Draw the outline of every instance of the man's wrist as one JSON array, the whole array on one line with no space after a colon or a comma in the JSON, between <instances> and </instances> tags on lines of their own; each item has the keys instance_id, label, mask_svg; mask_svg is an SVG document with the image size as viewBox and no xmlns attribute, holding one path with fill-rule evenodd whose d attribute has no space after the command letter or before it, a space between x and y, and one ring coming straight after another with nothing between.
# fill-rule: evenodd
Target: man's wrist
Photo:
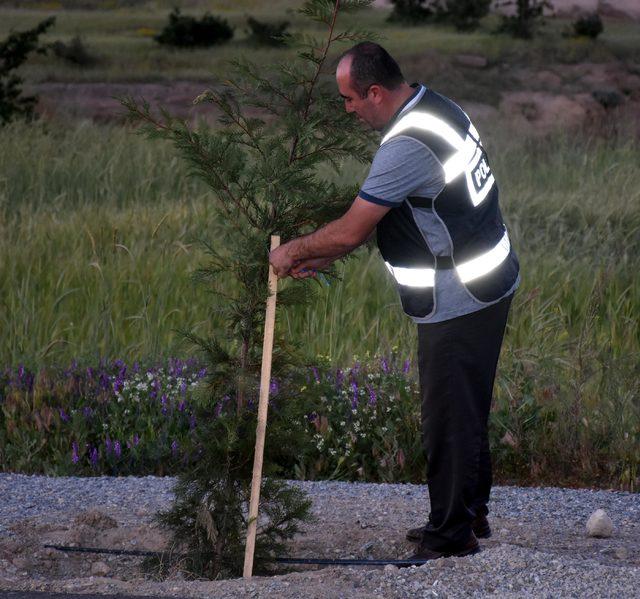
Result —
<instances>
[{"instance_id":1,"label":"man's wrist","mask_svg":"<svg viewBox=\"0 0 640 599\"><path fill-rule=\"evenodd\" d=\"M304 255L301 251L301 238L296 238L287 243L287 252L290 258L295 261L298 261L308 257Z\"/></svg>"}]
</instances>

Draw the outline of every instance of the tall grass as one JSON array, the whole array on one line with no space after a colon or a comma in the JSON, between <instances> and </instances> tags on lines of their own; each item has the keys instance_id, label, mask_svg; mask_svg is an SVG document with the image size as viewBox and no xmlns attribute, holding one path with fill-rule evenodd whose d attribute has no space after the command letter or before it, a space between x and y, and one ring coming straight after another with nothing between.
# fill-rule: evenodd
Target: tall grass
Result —
<instances>
[{"instance_id":1,"label":"tall grass","mask_svg":"<svg viewBox=\"0 0 640 599\"><path fill-rule=\"evenodd\" d=\"M522 285L515 298L503 352L496 392L493 435L498 463L513 476L571 481L576 471L582 473L578 481L615 481L625 488L637 488L640 462L639 332L640 286L634 268L640 243L640 145L620 134L598 137L576 134L535 141L515 141L503 135L488 142L501 189L502 209L522 264ZM201 333L223 325L210 312L212 297L191 283L189 273L203 261L197 239L214 236L224 224L214 220L208 191L196 180L190 179L171 148L160 142L152 144L121 128L83 124L62 126L54 123L29 127L18 123L0 130L0 364L40 366L106 358L154 360L190 353L177 329L194 329ZM393 352L411 358L415 347L415 328L401 312L396 293L375 250L365 248L338 269L342 280L326 287L319 284L308 306L278 316L278 332L338 366L351 365L358 355ZM341 176L358 181L367 173L361 168L346 163Z\"/></svg>"}]
</instances>

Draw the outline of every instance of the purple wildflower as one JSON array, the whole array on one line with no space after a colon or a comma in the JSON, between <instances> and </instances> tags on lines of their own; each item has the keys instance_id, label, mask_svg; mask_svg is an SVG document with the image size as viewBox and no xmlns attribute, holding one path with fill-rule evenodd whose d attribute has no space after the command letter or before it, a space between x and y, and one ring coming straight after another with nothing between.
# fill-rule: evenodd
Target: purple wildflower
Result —
<instances>
[{"instance_id":1,"label":"purple wildflower","mask_svg":"<svg viewBox=\"0 0 640 599\"><path fill-rule=\"evenodd\" d=\"M175 359L174 364L174 376L179 377L181 376L185 368L185 364L180 360L179 359Z\"/></svg>"},{"instance_id":2,"label":"purple wildflower","mask_svg":"<svg viewBox=\"0 0 640 599\"><path fill-rule=\"evenodd\" d=\"M91 380L93 378L94 372L93 368L89 367L87 367L86 372L87 378Z\"/></svg>"},{"instance_id":3,"label":"purple wildflower","mask_svg":"<svg viewBox=\"0 0 640 599\"><path fill-rule=\"evenodd\" d=\"M20 364L18 368L18 375L19 379L22 379L25 373L25 370L24 365Z\"/></svg>"},{"instance_id":4,"label":"purple wildflower","mask_svg":"<svg viewBox=\"0 0 640 599\"><path fill-rule=\"evenodd\" d=\"M133 442L134 446L137 446L139 444L140 440L139 436L136 432L133 437Z\"/></svg>"},{"instance_id":5,"label":"purple wildflower","mask_svg":"<svg viewBox=\"0 0 640 599\"><path fill-rule=\"evenodd\" d=\"M207 372L206 368L201 368L203 369L200 369L197 376L199 377L197 378L203 378L206 376Z\"/></svg>"},{"instance_id":6,"label":"purple wildflower","mask_svg":"<svg viewBox=\"0 0 640 599\"><path fill-rule=\"evenodd\" d=\"M320 382L320 378L318 370L316 367L312 367L311 369L316 383L318 383Z\"/></svg>"},{"instance_id":7,"label":"purple wildflower","mask_svg":"<svg viewBox=\"0 0 640 599\"><path fill-rule=\"evenodd\" d=\"M387 360L384 356L381 359L381 367L384 373L388 373L389 372L389 368Z\"/></svg>"},{"instance_id":8,"label":"purple wildflower","mask_svg":"<svg viewBox=\"0 0 640 599\"><path fill-rule=\"evenodd\" d=\"M168 399L166 394L163 394L161 398L161 402L162 406L161 410L162 414L166 416L168 412L167 406L168 404Z\"/></svg>"},{"instance_id":9,"label":"purple wildflower","mask_svg":"<svg viewBox=\"0 0 640 599\"><path fill-rule=\"evenodd\" d=\"M59 412L60 418L63 422L67 422L69 421L69 417L66 413L63 408L59 408Z\"/></svg>"},{"instance_id":10,"label":"purple wildflower","mask_svg":"<svg viewBox=\"0 0 640 599\"><path fill-rule=\"evenodd\" d=\"M159 393L161 393L161 385L159 379L155 378L151 381L151 386L152 390L150 392L150 397L151 399L155 399L157 398Z\"/></svg>"},{"instance_id":11,"label":"purple wildflower","mask_svg":"<svg viewBox=\"0 0 640 599\"><path fill-rule=\"evenodd\" d=\"M97 448L95 447L90 448L89 457L91 463L94 468L97 467L99 459L99 453Z\"/></svg>"},{"instance_id":12,"label":"purple wildflower","mask_svg":"<svg viewBox=\"0 0 640 599\"><path fill-rule=\"evenodd\" d=\"M408 359L406 359L403 366L403 373L407 374L409 372L410 368L410 360Z\"/></svg>"},{"instance_id":13,"label":"purple wildflower","mask_svg":"<svg viewBox=\"0 0 640 599\"><path fill-rule=\"evenodd\" d=\"M92 418L91 417L93 413L92 409L88 406L85 406L83 409L83 414L86 419Z\"/></svg>"},{"instance_id":14,"label":"purple wildflower","mask_svg":"<svg viewBox=\"0 0 640 599\"><path fill-rule=\"evenodd\" d=\"M277 395L279 391L279 384L277 380L275 379L271 379L270 385L269 389L270 395Z\"/></svg>"},{"instance_id":15,"label":"purple wildflower","mask_svg":"<svg viewBox=\"0 0 640 599\"><path fill-rule=\"evenodd\" d=\"M187 386L186 381L183 380L180 386L180 392L183 396L186 395Z\"/></svg>"},{"instance_id":16,"label":"purple wildflower","mask_svg":"<svg viewBox=\"0 0 640 599\"><path fill-rule=\"evenodd\" d=\"M72 444L72 462L73 464L77 464L80 458L79 457L79 449L78 444L75 440Z\"/></svg>"},{"instance_id":17,"label":"purple wildflower","mask_svg":"<svg viewBox=\"0 0 640 599\"><path fill-rule=\"evenodd\" d=\"M353 381L351 384L351 387L353 395L351 402L352 409L356 409L358 405L358 387L357 382Z\"/></svg>"},{"instance_id":18,"label":"purple wildflower","mask_svg":"<svg viewBox=\"0 0 640 599\"><path fill-rule=\"evenodd\" d=\"M377 399L375 391L371 386L368 386L369 396L369 405L371 406L375 406L377 402Z\"/></svg>"},{"instance_id":19,"label":"purple wildflower","mask_svg":"<svg viewBox=\"0 0 640 599\"><path fill-rule=\"evenodd\" d=\"M173 457L176 457L178 453L179 447L178 441L174 439L172 443L171 444L171 449Z\"/></svg>"},{"instance_id":20,"label":"purple wildflower","mask_svg":"<svg viewBox=\"0 0 640 599\"><path fill-rule=\"evenodd\" d=\"M191 430L195 429L196 425L196 419L194 414L192 414L191 413L189 422L190 430Z\"/></svg>"},{"instance_id":21,"label":"purple wildflower","mask_svg":"<svg viewBox=\"0 0 640 599\"><path fill-rule=\"evenodd\" d=\"M100 387L103 389L110 389L112 385L109 377L105 372L101 372L99 377Z\"/></svg>"},{"instance_id":22,"label":"purple wildflower","mask_svg":"<svg viewBox=\"0 0 640 599\"><path fill-rule=\"evenodd\" d=\"M123 380L118 377L117 376L113 384L113 390L115 394L117 394L121 392L123 388Z\"/></svg>"},{"instance_id":23,"label":"purple wildflower","mask_svg":"<svg viewBox=\"0 0 640 599\"><path fill-rule=\"evenodd\" d=\"M111 453L112 449L112 443L108 435L105 440L105 452L108 456Z\"/></svg>"},{"instance_id":24,"label":"purple wildflower","mask_svg":"<svg viewBox=\"0 0 640 599\"><path fill-rule=\"evenodd\" d=\"M117 458L120 458L122 452L121 445L120 441L116 440L113 445L113 449L114 453Z\"/></svg>"},{"instance_id":25,"label":"purple wildflower","mask_svg":"<svg viewBox=\"0 0 640 599\"><path fill-rule=\"evenodd\" d=\"M181 400L178 405L178 411L180 412L184 412L186 406L186 402L183 400Z\"/></svg>"}]
</instances>

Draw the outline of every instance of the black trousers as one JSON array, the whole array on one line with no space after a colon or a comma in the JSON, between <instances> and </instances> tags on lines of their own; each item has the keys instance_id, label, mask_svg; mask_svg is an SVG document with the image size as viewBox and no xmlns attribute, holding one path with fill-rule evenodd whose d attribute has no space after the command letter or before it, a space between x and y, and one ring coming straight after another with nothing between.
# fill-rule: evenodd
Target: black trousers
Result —
<instances>
[{"instance_id":1,"label":"black trousers","mask_svg":"<svg viewBox=\"0 0 640 599\"><path fill-rule=\"evenodd\" d=\"M422 442L427 464L427 477L431 509L423 540L424 546L436 550L454 549L467 541L471 533L471 522L477 514L487 514L492 480L492 473L488 434L488 421L497 363L513 293L497 303L473 313L442 322L418 325L418 354L421 398Z\"/></svg>"}]
</instances>

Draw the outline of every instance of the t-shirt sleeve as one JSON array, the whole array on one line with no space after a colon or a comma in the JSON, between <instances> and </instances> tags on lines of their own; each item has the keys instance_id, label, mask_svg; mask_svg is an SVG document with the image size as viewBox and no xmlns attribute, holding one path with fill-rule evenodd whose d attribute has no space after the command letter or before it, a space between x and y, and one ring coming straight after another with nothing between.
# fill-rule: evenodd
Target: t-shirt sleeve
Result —
<instances>
[{"instance_id":1,"label":"t-shirt sleeve","mask_svg":"<svg viewBox=\"0 0 640 599\"><path fill-rule=\"evenodd\" d=\"M441 164L430 149L419 141L409 137L397 137L383 144L379 149L374 157L369 174L361 187L359 194L365 200L384 206L397 207L409 197L413 196L424 197L436 197L445 184L444 171Z\"/></svg>"}]
</instances>

